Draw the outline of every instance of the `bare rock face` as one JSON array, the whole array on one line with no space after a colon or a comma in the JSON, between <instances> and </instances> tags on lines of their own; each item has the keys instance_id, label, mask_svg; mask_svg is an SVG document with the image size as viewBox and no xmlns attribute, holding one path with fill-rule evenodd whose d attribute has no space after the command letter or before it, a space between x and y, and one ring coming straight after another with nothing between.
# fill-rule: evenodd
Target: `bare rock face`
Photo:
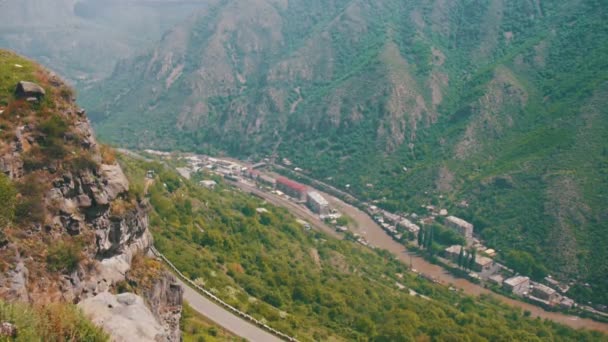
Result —
<instances>
[{"instance_id":1,"label":"bare rock face","mask_svg":"<svg viewBox=\"0 0 608 342\"><path fill-rule=\"evenodd\" d=\"M182 309L183 293L183 288L176 281L175 277L169 271L163 271L162 275L155 279L151 286L145 289L143 295L155 315L168 333L168 341L180 341L181 337L181 333L179 323Z\"/></svg>"},{"instance_id":2,"label":"bare rock face","mask_svg":"<svg viewBox=\"0 0 608 342\"><path fill-rule=\"evenodd\" d=\"M158 323L155 316L145 304L143 298L131 293L126 293L115 295L105 292L93 297L81 301L78 305L89 318L96 324L104 328L111 336L113 341L122 342L130 342L167 341L169 340L167 331Z\"/></svg>"}]
</instances>

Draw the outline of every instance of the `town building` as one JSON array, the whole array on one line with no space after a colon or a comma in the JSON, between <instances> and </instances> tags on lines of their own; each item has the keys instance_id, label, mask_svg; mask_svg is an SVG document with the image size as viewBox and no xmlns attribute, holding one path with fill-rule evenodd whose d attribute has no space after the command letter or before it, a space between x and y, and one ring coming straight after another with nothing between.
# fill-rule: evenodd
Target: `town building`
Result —
<instances>
[{"instance_id":1,"label":"town building","mask_svg":"<svg viewBox=\"0 0 608 342\"><path fill-rule=\"evenodd\" d=\"M267 186L274 189L276 186L276 179L272 177L264 175L265 174L260 174L257 178L258 183L262 185Z\"/></svg>"},{"instance_id":2,"label":"town building","mask_svg":"<svg viewBox=\"0 0 608 342\"><path fill-rule=\"evenodd\" d=\"M473 234L474 226L470 223L464 220L454 216L448 216L446 219L446 223L448 227L456 231L466 239L467 243L471 243L473 239Z\"/></svg>"},{"instance_id":3,"label":"town building","mask_svg":"<svg viewBox=\"0 0 608 342\"><path fill-rule=\"evenodd\" d=\"M493 259L484 256L476 255L473 269L479 272L487 272L491 270L494 265L494 263Z\"/></svg>"},{"instance_id":4,"label":"town building","mask_svg":"<svg viewBox=\"0 0 608 342\"><path fill-rule=\"evenodd\" d=\"M314 212L322 216L328 215L330 212L329 204L327 200L316 191L309 191L307 198L307 203L310 209Z\"/></svg>"},{"instance_id":5,"label":"town building","mask_svg":"<svg viewBox=\"0 0 608 342\"><path fill-rule=\"evenodd\" d=\"M535 283L532 289L532 294L536 297L540 298L549 302L553 302L557 300L559 296L557 292L553 289L545 285L537 283Z\"/></svg>"},{"instance_id":6,"label":"town building","mask_svg":"<svg viewBox=\"0 0 608 342\"><path fill-rule=\"evenodd\" d=\"M522 296L527 294L530 286L530 280L528 277L520 276L517 276L506 279L503 283L505 289L517 295Z\"/></svg>"},{"instance_id":7,"label":"town building","mask_svg":"<svg viewBox=\"0 0 608 342\"><path fill-rule=\"evenodd\" d=\"M403 218L402 220L398 222L397 226L406 230L412 233L416 236L417 236L420 230L420 227L407 219Z\"/></svg>"},{"instance_id":8,"label":"town building","mask_svg":"<svg viewBox=\"0 0 608 342\"><path fill-rule=\"evenodd\" d=\"M502 286L504 281L504 277L500 274L494 274L488 278L489 281L499 286Z\"/></svg>"},{"instance_id":9,"label":"town building","mask_svg":"<svg viewBox=\"0 0 608 342\"><path fill-rule=\"evenodd\" d=\"M287 195L297 200L302 202L306 201L307 197L307 187L304 185L294 181L288 179L284 177L279 177L276 181L276 185L277 189L281 191Z\"/></svg>"},{"instance_id":10,"label":"town building","mask_svg":"<svg viewBox=\"0 0 608 342\"><path fill-rule=\"evenodd\" d=\"M393 224L397 224L401 221L402 217L398 215L391 213L387 211L382 211L382 215L383 215L385 220L390 223Z\"/></svg>"},{"instance_id":11,"label":"town building","mask_svg":"<svg viewBox=\"0 0 608 342\"><path fill-rule=\"evenodd\" d=\"M568 309L572 308L575 304L574 300L571 299L567 297L562 297L561 302L560 300L559 306L564 309Z\"/></svg>"},{"instance_id":12,"label":"town building","mask_svg":"<svg viewBox=\"0 0 608 342\"><path fill-rule=\"evenodd\" d=\"M494 261L487 257L476 255L474 263L472 269L478 272L486 272L491 270L494 265ZM460 256L460 253L462 246L457 245L453 245L445 249L445 255L450 259L456 262ZM470 256L466 249L463 253L463 256L468 259Z\"/></svg>"}]
</instances>

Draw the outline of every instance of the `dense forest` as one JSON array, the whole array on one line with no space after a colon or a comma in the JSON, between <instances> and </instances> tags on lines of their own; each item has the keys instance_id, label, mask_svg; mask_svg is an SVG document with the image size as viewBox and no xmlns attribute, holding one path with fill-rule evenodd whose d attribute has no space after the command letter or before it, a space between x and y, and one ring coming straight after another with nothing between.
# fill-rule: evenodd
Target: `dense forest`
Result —
<instances>
[{"instance_id":1,"label":"dense forest","mask_svg":"<svg viewBox=\"0 0 608 342\"><path fill-rule=\"evenodd\" d=\"M183 179L160 163L146 163L121 156L120 160L133 185L133 190L138 196L149 198L152 207L151 224L157 248L192 279L236 307L301 340L372 340L379 341L442 340L595 340L602 336L596 333L575 331L548 321L530 319L527 313L506 307L490 297L472 298L417 277L387 252L370 250L348 240L337 240L307 229L285 210L271 206L257 198L227 186L221 180L213 191ZM155 170L155 181L145 181L147 170Z\"/></svg>"},{"instance_id":2,"label":"dense forest","mask_svg":"<svg viewBox=\"0 0 608 342\"><path fill-rule=\"evenodd\" d=\"M220 1L199 16L167 33L157 48L136 58L119 63L112 77L83 92L101 138L121 145L197 151L246 157L285 156L312 176L350 190L363 200L376 200L384 208L400 212L416 212L424 203L438 205L474 223L478 234L489 246L501 251L518 271L536 277L549 275L574 284L570 293L580 301L608 304L608 230L605 192L608 188L608 125L606 107L608 84L608 31L606 10L601 1L410 1L385 1L374 3L353 0L327 1L254 2Z\"/></svg>"}]
</instances>

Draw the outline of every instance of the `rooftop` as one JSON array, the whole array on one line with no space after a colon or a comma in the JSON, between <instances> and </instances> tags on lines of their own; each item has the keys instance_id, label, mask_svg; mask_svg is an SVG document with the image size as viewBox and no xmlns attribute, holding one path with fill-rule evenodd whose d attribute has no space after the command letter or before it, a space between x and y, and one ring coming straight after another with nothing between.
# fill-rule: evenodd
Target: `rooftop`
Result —
<instances>
[{"instance_id":1,"label":"rooftop","mask_svg":"<svg viewBox=\"0 0 608 342\"><path fill-rule=\"evenodd\" d=\"M545 285L539 283L535 283L534 286L535 290L543 292L549 295L556 293L556 290L553 289Z\"/></svg>"},{"instance_id":2,"label":"rooftop","mask_svg":"<svg viewBox=\"0 0 608 342\"><path fill-rule=\"evenodd\" d=\"M529 278L524 276L514 276L516 277L512 277L505 280L504 283L511 286L517 286L525 282L529 282Z\"/></svg>"},{"instance_id":3,"label":"rooftop","mask_svg":"<svg viewBox=\"0 0 608 342\"><path fill-rule=\"evenodd\" d=\"M325 198L322 195L315 191L310 191L312 192L308 192L308 196L314 201L321 205L327 205L329 204Z\"/></svg>"},{"instance_id":4,"label":"rooftop","mask_svg":"<svg viewBox=\"0 0 608 342\"><path fill-rule=\"evenodd\" d=\"M280 177L278 178L277 179L277 183L282 184L286 186L299 192L307 191L307 187L304 185L286 178L284 177Z\"/></svg>"},{"instance_id":5,"label":"rooftop","mask_svg":"<svg viewBox=\"0 0 608 342\"><path fill-rule=\"evenodd\" d=\"M469 229L473 229L473 225L470 223L464 220L454 216L449 216L445 219L450 222L459 226L464 227Z\"/></svg>"},{"instance_id":6,"label":"rooftop","mask_svg":"<svg viewBox=\"0 0 608 342\"><path fill-rule=\"evenodd\" d=\"M490 258L482 256L477 255L475 258L475 263L479 265L484 266L493 263L493 260Z\"/></svg>"}]
</instances>

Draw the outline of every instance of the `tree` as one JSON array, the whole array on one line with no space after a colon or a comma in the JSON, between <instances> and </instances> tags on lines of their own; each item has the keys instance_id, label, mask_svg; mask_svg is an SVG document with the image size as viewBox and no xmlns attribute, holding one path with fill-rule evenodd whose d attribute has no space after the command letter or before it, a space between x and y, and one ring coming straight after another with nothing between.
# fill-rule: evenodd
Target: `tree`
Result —
<instances>
[{"instance_id":1,"label":"tree","mask_svg":"<svg viewBox=\"0 0 608 342\"><path fill-rule=\"evenodd\" d=\"M459 267L463 267L464 257L464 247L462 246L460 246L460 252L458 258L458 265Z\"/></svg>"},{"instance_id":2,"label":"tree","mask_svg":"<svg viewBox=\"0 0 608 342\"><path fill-rule=\"evenodd\" d=\"M468 265L468 269L471 270L474 268L476 256L476 249L473 248L470 252L470 257Z\"/></svg>"},{"instance_id":3,"label":"tree","mask_svg":"<svg viewBox=\"0 0 608 342\"><path fill-rule=\"evenodd\" d=\"M424 236L425 232L424 228L421 227L419 232L418 233L418 246L422 248L424 247Z\"/></svg>"},{"instance_id":4,"label":"tree","mask_svg":"<svg viewBox=\"0 0 608 342\"><path fill-rule=\"evenodd\" d=\"M426 240L425 238L426 247L430 255L434 254L433 253L433 248L432 250L433 244L434 234L433 232L434 230L432 226L428 229Z\"/></svg>"}]
</instances>

